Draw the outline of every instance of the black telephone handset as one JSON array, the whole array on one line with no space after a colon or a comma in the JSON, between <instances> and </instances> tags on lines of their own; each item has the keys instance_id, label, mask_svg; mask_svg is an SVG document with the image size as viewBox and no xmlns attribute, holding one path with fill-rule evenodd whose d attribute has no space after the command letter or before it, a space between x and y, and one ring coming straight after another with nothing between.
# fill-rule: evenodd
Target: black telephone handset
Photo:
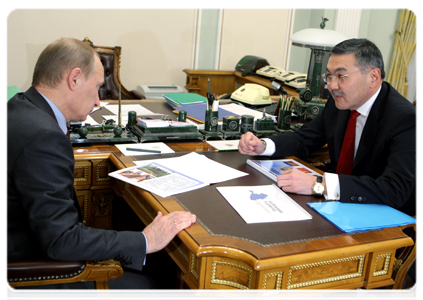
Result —
<instances>
[{"instance_id":1,"label":"black telephone handset","mask_svg":"<svg viewBox=\"0 0 423 300\"><path fill-rule=\"evenodd\" d=\"M248 75L256 75L256 71L261 68L270 65L266 59L257 56L247 55L246 55L238 62L235 68L237 70L242 72L242 76L244 77Z\"/></svg>"}]
</instances>

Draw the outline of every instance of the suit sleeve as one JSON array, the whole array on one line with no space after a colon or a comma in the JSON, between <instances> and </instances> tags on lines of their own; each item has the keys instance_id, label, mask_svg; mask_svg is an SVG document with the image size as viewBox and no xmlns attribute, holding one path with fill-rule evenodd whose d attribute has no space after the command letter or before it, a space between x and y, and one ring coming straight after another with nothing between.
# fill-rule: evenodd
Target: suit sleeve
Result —
<instances>
[{"instance_id":1,"label":"suit sleeve","mask_svg":"<svg viewBox=\"0 0 423 300\"><path fill-rule=\"evenodd\" d=\"M45 254L52 259L61 260L87 260L118 259L125 265L135 269L142 269L143 264L146 253L146 241L144 235L140 232L120 232L86 227L80 221L77 203L73 184L74 180L74 163L72 147L67 137L61 132L57 130L49 130L40 133L29 141L14 165L14 174L16 189L20 193L19 198L30 222L30 228L40 243Z\"/></svg>"},{"instance_id":2,"label":"suit sleeve","mask_svg":"<svg viewBox=\"0 0 423 300\"><path fill-rule=\"evenodd\" d=\"M407 213L407 205L411 207L415 205L412 200L415 196L416 168L416 142L415 115L407 114L403 114L394 118L389 117L385 122L386 126L379 136L384 136L384 138L377 138L377 142L374 146L372 156L366 160L366 174L355 176L339 175L341 191L341 202L358 203L367 203L386 204L398 209L402 210Z\"/></svg>"}]
</instances>

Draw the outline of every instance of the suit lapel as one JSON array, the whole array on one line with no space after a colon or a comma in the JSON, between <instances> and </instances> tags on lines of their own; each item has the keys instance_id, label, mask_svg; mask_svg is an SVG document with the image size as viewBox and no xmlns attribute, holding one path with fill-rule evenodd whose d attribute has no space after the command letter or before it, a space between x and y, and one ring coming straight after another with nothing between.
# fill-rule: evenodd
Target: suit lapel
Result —
<instances>
[{"instance_id":1,"label":"suit lapel","mask_svg":"<svg viewBox=\"0 0 423 300\"><path fill-rule=\"evenodd\" d=\"M386 99L387 95L387 85L383 82L382 88L378 96L371 109L362 133L359 146L357 150L356 156L353 163L353 170L360 162L373 148L378 134L380 130L379 119L382 117Z\"/></svg>"}]
</instances>

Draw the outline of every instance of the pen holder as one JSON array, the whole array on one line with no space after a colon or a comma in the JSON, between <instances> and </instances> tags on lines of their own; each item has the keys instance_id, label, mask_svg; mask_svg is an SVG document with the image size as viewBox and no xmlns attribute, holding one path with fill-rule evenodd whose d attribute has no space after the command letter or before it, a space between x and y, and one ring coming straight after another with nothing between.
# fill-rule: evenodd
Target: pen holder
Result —
<instances>
[{"instance_id":1,"label":"pen holder","mask_svg":"<svg viewBox=\"0 0 423 300\"><path fill-rule=\"evenodd\" d=\"M279 110L278 121L277 128L283 130L288 130L290 129L291 119L291 110Z\"/></svg>"},{"instance_id":2,"label":"pen holder","mask_svg":"<svg viewBox=\"0 0 423 300\"><path fill-rule=\"evenodd\" d=\"M252 131L253 129L254 121L254 117L250 115L242 115L241 118L241 133L243 134L249 131Z\"/></svg>"},{"instance_id":3,"label":"pen holder","mask_svg":"<svg viewBox=\"0 0 423 300\"><path fill-rule=\"evenodd\" d=\"M234 132L239 132L240 130L239 126L240 120L240 118L235 116L226 116L224 117L223 118L222 129L223 131Z\"/></svg>"},{"instance_id":4,"label":"pen holder","mask_svg":"<svg viewBox=\"0 0 423 300\"><path fill-rule=\"evenodd\" d=\"M218 128L218 111L206 110L204 128L204 130L208 132L217 132Z\"/></svg>"}]
</instances>

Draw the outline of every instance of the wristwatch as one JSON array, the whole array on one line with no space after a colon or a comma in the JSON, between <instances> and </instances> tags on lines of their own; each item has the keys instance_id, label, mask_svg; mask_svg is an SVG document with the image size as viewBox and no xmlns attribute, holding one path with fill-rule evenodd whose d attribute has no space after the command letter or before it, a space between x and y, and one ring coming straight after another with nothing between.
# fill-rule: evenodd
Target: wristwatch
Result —
<instances>
[{"instance_id":1,"label":"wristwatch","mask_svg":"<svg viewBox=\"0 0 423 300\"><path fill-rule=\"evenodd\" d=\"M324 186L322 182L323 182L323 177L318 175L316 181L312 187L313 191L315 195L319 195L319 196L323 195L324 190Z\"/></svg>"},{"instance_id":2,"label":"wristwatch","mask_svg":"<svg viewBox=\"0 0 423 300\"><path fill-rule=\"evenodd\" d=\"M264 151L266 150L267 144L265 140L261 139L260 140L263 144L264 148L263 152Z\"/></svg>"}]
</instances>

